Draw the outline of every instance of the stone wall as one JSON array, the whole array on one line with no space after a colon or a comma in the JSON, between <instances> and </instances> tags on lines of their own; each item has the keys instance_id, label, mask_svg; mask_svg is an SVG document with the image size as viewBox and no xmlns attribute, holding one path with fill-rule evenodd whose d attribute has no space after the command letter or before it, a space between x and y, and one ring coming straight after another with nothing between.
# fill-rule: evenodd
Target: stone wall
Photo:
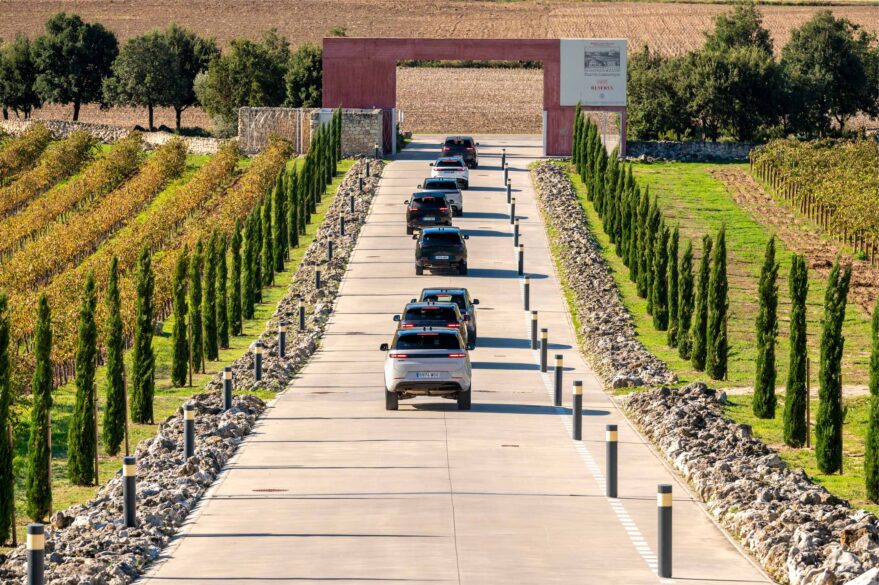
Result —
<instances>
[{"instance_id":1,"label":"stone wall","mask_svg":"<svg viewBox=\"0 0 879 585\"><path fill-rule=\"evenodd\" d=\"M34 123L42 123L50 130L56 139L63 139L76 130L84 130L102 142L112 143L128 135L133 130L126 128L107 125L56 120L0 120L0 130L4 130L10 134L17 135L23 132ZM213 138L192 137L180 137L187 145L188 151L193 154L215 154L223 140ZM178 136L167 132L143 132L143 139L146 144L154 147L159 146Z\"/></svg>"},{"instance_id":2,"label":"stone wall","mask_svg":"<svg viewBox=\"0 0 879 585\"><path fill-rule=\"evenodd\" d=\"M288 140L293 144L295 153L304 153L307 149L310 138L320 119L320 110L315 108L254 108L247 107L239 109L238 140L243 153L252 154L259 152L267 143L271 136L277 136ZM382 131L382 110L364 109L344 109L343 114L342 148L344 156L372 154L375 143L381 143Z\"/></svg>"},{"instance_id":3,"label":"stone wall","mask_svg":"<svg viewBox=\"0 0 879 585\"><path fill-rule=\"evenodd\" d=\"M747 161L749 151L758 145L756 143L688 141L684 142L670 141L629 141L627 145L627 157L632 158L650 158L680 161L710 161L733 162Z\"/></svg>"}]
</instances>

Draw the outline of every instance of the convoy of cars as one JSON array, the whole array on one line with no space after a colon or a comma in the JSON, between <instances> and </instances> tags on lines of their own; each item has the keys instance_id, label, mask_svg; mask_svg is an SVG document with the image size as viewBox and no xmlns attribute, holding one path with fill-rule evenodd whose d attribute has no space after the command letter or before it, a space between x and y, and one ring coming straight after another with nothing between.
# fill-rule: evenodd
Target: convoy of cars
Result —
<instances>
[{"instance_id":1,"label":"convoy of cars","mask_svg":"<svg viewBox=\"0 0 879 585\"><path fill-rule=\"evenodd\" d=\"M480 304L464 287L446 288L423 288L419 298L413 298L393 320L398 324L391 343L381 344L380 349L386 353L384 370L386 410L398 410L399 400L423 396L436 396L456 400L459 411L471 408L471 367L469 353L477 344L476 305ZM432 164L431 177L424 180L406 202L406 231L415 241L415 275L422 275L425 270L453 270L464 277L468 272L466 241L470 238L460 228L452 226L452 218L463 216L463 190L469 187L469 169L478 167L477 143L471 137L448 137L443 144L443 155Z\"/></svg>"}]
</instances>

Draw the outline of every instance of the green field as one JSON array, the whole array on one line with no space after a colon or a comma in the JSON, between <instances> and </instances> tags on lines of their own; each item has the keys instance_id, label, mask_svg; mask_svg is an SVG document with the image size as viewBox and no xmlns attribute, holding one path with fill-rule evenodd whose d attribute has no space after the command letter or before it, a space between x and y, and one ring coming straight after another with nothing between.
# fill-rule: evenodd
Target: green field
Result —
<instances>
[{"instance_id":1,"label":"green field","mask_svg":"<svg viewBox=\"0 0 879 585\"><path fill-rule=\"evenodd\" d=\"M284 272L276 275L274 285L263 290L261 303L257 305L254 318L244 321L243 335L230 337L230 348L219 351L219 360L206 363L206 372L193 374L193 386L173 387L170 380L170 372L172 357L172 342L173 314L164 323L162 335L154 337L153 346L156 356L156 393L154 405L155 422L160 422L175 412L189 396L198 392L218 371L235 361L264 330L266 321L274 314L277 304L284 296L304 255L333 200L344 175L353 165L353 161L346 160L339 163L339 172L326 192L332 195L323 198L305 235L300 234L300 246L292 250ZM89 501L97 489L93 486L75 486L68 481L66 472L68 427L74 406L76 389L73 382L56 389L53 396L52 422L53 482L53 511ZM27 444L29 433L29 416L25 413L19 413L21 420L15 430L16 457L15 462L18 537L20 543L28 520L24 514L24 494ZM132 452L138 442L155 434L157 425L129 424L130 444ZM119 470L122 456L110 457L101 452L99 464L102 483ZM100 421L106 392L105 368L99 368L98 373ZM207 161L208 157L189 157L185 175L189 176ZM170 185L159 197L164 197L184 183L186 176ZM275 394L269 390L252 392L264 399L272 398ZM301 160L297 159L289 164L301 164Z\"/></svg>"}]
</instances>

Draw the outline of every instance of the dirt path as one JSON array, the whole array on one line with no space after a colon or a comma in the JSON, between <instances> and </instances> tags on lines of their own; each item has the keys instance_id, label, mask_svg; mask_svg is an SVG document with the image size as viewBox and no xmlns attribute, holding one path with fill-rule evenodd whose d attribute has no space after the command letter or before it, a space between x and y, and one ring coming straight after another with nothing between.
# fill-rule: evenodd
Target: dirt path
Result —
<instances>
[{"instance_id":1,"label":"dirt path","mask_svg":"<svg viewBox=\"0 0 879 585\"><path fill-rule=\"evenodd\" d=\"M725 184L735 202L751 213L754 218L773 232L789 249L805 255L810 270L817 271L823 278L827 277L837 255L842 255L844 261L851 262L853 267L849 302L856 304L871 315L879 290L879 271L863 261L852 259L850 254L844 254L839 245L828 238L816 225L787 206L778 202L765 192L746 170L719 168L710 171L713 176Z\"/></svg>"}]
</instances>

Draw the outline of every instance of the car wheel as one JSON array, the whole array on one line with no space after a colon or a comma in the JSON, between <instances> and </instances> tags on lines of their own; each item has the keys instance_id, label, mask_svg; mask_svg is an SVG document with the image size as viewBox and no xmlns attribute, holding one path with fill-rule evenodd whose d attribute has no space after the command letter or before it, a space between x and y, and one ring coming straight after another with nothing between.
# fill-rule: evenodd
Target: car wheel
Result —
<instances>
[{"instance_id":1,"label":"car wheel","mask_svg":"<svg viewBox=\"0 0 879 585\"><path fill-rule=\"evenodd\" d=\"M469 388L465 391L460 391L457 396L457 406L458 410L471 410L471 389Z\"/></svg>"},{"instance_id":2,"label":"car wheel","mask_svg":"<svg viewBox=\"0 0 879 585\"><path fill-rule=\"evenodd\" d=\"M423 275L423 267L417 264L416 263L415 270L416 275Z\"/></svg>"},{"instance_id":3,"label":"car wheel","mask_svg":"<svg viewBox=\"0 0 879 585\"><path fill-rule=\"evenodd\" d=\"M463 215L463 210L461 209L455 209L453 215L457 217L462 217Z\"/></svg>"},{"instance_id":4,"label":"car wheel","mask_svg":"<svg viewBox=\"0 0 879 585\"><path fill-rule=\"evenodd\" d=\"M467 263L465 262L461 262L458 267L458 273L461 275L467 275L468 271Z\"/></svg>"},{"instance_id":5,"label":"car wheel","mask_svg":"<svg viewBox=\"0 0 879 585\"><path fill-rule=\"evenodd\" d=\"M390 392L386 390L385 394L386 396L386 410L394 411L398 410L399 401L398 396L396 392Z\"/></svg>"},{"instance_id":6,"label":"car wheel","mask_svg":"<svg viewBox=\"0 0 879 585\"><path fill-rule=\"evenodd\" d=\"M412 235L414 232L414 228L410 226L407 226L406 231L407 235Z\"/></svg>"},{"instance_id":7,"label":"car wheel","mask_svg":"<svg viewBox=\"0 0 879 585\"><path fill-rule=\"evenodd\" d=\"M474 169L478 168L478 161L474 161L472 165L473 170Z\"/></svg>"},{"instance_id":8,"label":"car wheel","mask_svg":"<svg viewBox=\"0 0 879 585\"><path fill-rule=\"evenodd\" d=\"M468 351L471 351L475 349L476 347L476 346L475 342L468 342L468 346L467 347Z\"/></svg>"},{"instance_id":9,"label":"car wheel","mask_svg":"<svg viewBox=\"0 0 879 585\"><path fill-rule=\"evenodd\" d=\"M463 182L463 189L465 190L469 189L469 180Z\"/></svg>"}]
</instances>

